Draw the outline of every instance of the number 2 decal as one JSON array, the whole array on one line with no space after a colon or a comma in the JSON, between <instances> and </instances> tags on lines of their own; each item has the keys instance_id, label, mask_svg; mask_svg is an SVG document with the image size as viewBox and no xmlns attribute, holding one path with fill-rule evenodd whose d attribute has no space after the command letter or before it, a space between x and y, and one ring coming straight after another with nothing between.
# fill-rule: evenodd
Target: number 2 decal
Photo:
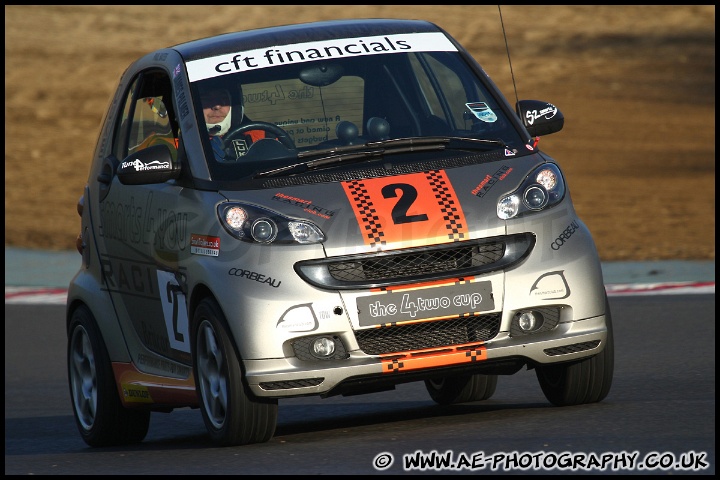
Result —
<instances>
[{"instance_id":1,"label":"number 2 decal","mask_svg":"<svg viewBox=\"0 0 720 480\"><path fill-rule=\"evenodd\" d=\"M184 352L190 353L189 326L185 296L172 273L159 270L157 271L158 281L158 285L166 284L166 296L161 296L161 302L166 329L168 333L168 340L172 348Z\"/></svg>"},{"instance_id":2,"label":"number 2 decal","mask_svg":"<svg viewBox=\"0 0 720 480\"><path fill-rule=\"evenodd\" d=\"M391 215L392 219L395 224L402 224L416 222L427 221L429 217L425 214L407 215L407 213L418 196L417 190L412 185L404 183L395 183L384 186L381 190L384 198L388 199L396 197L398 188L401 192L401 195L395 206L393 207Z\"/></svg>"},{"instance_id":3,"label":"number 2 decal","mask_svg":"<svg viewBox=\"0 0 720 480\"><path fill-rule=\"evenodd\" d=\"M343 188L358 223L363 242L371 249L388 248L401 248L421 246L458 241L467 237L468 229L460 203L451 182L443 170L432 170L387 177L365 178L342 182Z\"/></svg>"}]
</instances>

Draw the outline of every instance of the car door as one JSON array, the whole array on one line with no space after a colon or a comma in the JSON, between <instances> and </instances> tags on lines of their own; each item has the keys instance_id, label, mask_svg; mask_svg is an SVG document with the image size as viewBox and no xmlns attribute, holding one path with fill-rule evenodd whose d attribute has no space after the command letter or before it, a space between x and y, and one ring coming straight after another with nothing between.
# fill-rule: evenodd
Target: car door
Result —
<instances>
[{"instance_id":1,"label":"car door","mask_svg":"<svg viewBox=\"0 0 720 480\"><path fill-rule=\"evenodd\" d=\"M133 154L154 145L165 144L171 151L173 160L177 160L178 130L172 99L172 84L165 70L153 69L138 73L120 101L122 106L118 112L113 131L112 152L105 158L102 173L97 178L98 195L91 197L97 204L93 210L97 214L96 240L104 284L110 294L127 343L136 363L142 368L143 364L171 372L177 370L170 362L162 363L149 352L190 365L190 342L184 289L182 285L183 272L179 264L180 253L188 248L187 213L180 212L178 204L182 188L173 181L154 184L128 185L121 183L116 175L117 167L122 161L133 161Z\"/></svg>"}]
</instances>

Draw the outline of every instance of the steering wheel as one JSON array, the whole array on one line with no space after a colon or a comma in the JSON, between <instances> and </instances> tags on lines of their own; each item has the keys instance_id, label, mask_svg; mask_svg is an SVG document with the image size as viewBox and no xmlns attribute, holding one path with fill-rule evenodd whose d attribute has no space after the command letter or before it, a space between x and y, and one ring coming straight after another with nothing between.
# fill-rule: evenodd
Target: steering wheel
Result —
<instances>
[{"instance_id":1,"label":"steering wheel","mask_svg":"<svg viewBox=\"0 0 720 480\"><path fill-rule=\"evenodd\" d=\"M287 132L279 126L271 123L259 121L254 121L236 128L225 135L223 140L224 142L223 149L230 145L230 141L250 130L262 130L271 134L271 137L276 137L279 142L287 148L292 150L296 149L294 142Z\"/></svg>"}]
</instances>

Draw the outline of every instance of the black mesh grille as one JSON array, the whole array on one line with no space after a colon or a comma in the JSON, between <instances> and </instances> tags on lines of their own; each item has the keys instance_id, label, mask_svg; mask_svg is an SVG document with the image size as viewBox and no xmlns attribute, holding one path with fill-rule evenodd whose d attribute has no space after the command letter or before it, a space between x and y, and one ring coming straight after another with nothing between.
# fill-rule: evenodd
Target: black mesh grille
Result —
<instances>
[{"instance_id":1,"label":"black mesh grille","mask_svg":"<svg viewBox=\"0 0 720 480\"><path fill-rule=\"evenodd\" d=\"M499 331L501 316L500 312L484 315L464 317L450 320L434 321L359 330L354 332L361 350L370 355L375 355L414 350L443 347L461 344L486 341L495 337Z\"/></svg>"},{"instance_id":2,"label":"black mesh grille","mask_svg":"<svg viewBox=\"0 0 720 480\"><path fill-rule=\"evenodd\" d=\"M299 261L294 266L296 273L308 283L320 288L341 290L375 288L387 286L417 283L441 279L469 277L509 268L519 262L531 252L535 242L535 236L529 233L463 241L436 245L323 258Z\"/></svg>"},{"instance_id":3,"label":"black mesh grille","mask_svg":"<svg viewBox=\"0 0 720 480\"><path fill-rule=\"evenodd\" d=\"M328 264L328 269L332 277L339 281L380 281L414 277L420 275L441 272L453 272L461 269L486 265L497 262L503 255L505 245L501 242L479 245L462 245L456 248L373 257L361 260L341 261Z\"/></svg>"},{"instance_id":4,"label":"black mesh grille","mask_svg":"<svg viewBox=\"0 0 720 480\"><path fill-rule=\"evenodd\" d=\"M585 342L565 346L547 349L544 350L544 353L549 356L555 356L567 354L575 353L592 349L596 348L599 344L601 340L597 340L593 341Z\"/></svg>"},{"instance_id":5,"label":"black mesh grille","mask_svg":"<svg viewBox=\"0 0 720 480\"><path fill-rule=\"evenodd\" d=\"M321 384L324 380L324 378L310 378L308 379L301 379L292 381L276 382L261 382L259 385L262 389L267 390L277 390L297 388L308 387L313 387Z\"/></svg>"}]
</instances>

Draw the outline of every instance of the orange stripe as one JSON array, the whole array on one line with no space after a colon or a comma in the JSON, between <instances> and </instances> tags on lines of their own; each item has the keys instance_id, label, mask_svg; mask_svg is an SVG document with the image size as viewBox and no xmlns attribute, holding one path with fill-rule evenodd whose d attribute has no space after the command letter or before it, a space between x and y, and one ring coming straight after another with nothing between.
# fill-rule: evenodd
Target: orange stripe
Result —
<instances>
[{"instance_id":1,"label":"orange stripe","mask_svg":"<svg viewBox=\"0 0 720 480\"><path fill-rule=\"evenodd\" d=\"M487 360L486 346L478 346L474 348L462 350L457 346L453 346L438 352L439 349L432 349L438 353L429 353L418 356L410 356L414 353L408 352L404 352L390 356L381 357L382 369L383 373L394 373L415 370L479 362Z\"/></svg>"},{"instance_id":2,"label":"orange stripe","mask_svg":"<svg viewBox=\"0 0 720 480\"><path fill-rule=\"evenodd\" d=\"M148 390L152 403L181 406L199 406L192 372L187 379L177 379L158 376L141 372L131 363L124 363L114 362L112 365L121 401L126 407L138 405L138 401L125 398L122 385L136 386L138 390Z\"/></svg>"}]
</instances>

